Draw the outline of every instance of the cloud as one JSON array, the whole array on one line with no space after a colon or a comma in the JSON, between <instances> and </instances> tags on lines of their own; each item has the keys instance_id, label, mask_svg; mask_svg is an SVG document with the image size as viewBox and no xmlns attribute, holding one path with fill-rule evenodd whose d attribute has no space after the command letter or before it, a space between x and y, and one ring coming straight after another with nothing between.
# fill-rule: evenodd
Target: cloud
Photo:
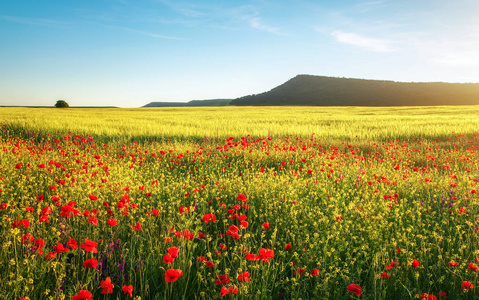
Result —
<instances>
[{"instance_id":1,"label":"cloud","mask_svg":"<svg viewBox=\"0 0 479 300\"><path fill-rule=\"evenodd\" d=\"M388 52L392 51L386 40L378 39L367 37L362 36L355 33L349 33L338 30L336 30L330 33L337 41L343 43L353 45L373 51L378 52Z\"/></svg>"},{"instance_id":2,"label":"cloud","mask_svg":"<svg viewBox=\"0 0 479 300\"><path fill-rule=\"evenodd\" d=\"M250 26L255 29L256 29L274 34L281 35L282 35L279 30L278 28L264 24L260 18L258 17L250 17L248 21Z\"/></svg>"}]
</instances>

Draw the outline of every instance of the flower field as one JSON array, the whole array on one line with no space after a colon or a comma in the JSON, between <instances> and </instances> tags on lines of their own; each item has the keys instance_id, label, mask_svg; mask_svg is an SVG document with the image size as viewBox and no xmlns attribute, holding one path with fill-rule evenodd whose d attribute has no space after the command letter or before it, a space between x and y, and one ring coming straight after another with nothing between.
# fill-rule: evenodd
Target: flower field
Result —
<instances>
[{"instance_id":1,"label":"flower field","mask_svg":"<svg viewBox=\"0 0 479 300\"><path fill-rule=\"evenodd\" d=\"M478 107L414 108L371 108L372 116L364 109L310 108L311 115L300 108L274 108L261 120L253 108L141 109L96 110L0 109L0 288L0 299L359 299L477 299L479 295L478 269L479 265L479 132ZM96 117L84 121L89 111ZM49 122L39 122L47 112Z\"/></svg>"}]
</instances>

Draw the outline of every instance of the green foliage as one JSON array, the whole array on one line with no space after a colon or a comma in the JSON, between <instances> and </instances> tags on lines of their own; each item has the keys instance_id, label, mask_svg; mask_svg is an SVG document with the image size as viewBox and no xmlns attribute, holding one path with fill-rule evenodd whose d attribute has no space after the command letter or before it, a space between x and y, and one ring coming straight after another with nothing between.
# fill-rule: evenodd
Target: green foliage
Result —
<instances>
[{"instance_id":1,"label":"green foliage","mask_svg":"<svg viewBox=\"0 0 479 300\"><path fill-rule=\"evenodd\" d=\"M66 101L62 100L58 100L55 105L56 108L69 108L69 104Z\"/></svg>"}]
</instances>

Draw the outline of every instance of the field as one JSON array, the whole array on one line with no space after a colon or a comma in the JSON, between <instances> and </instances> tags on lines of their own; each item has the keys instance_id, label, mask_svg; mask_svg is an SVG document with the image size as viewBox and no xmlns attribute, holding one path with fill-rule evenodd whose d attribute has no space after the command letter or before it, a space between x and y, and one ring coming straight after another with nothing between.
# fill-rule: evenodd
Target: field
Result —
<instances>
[{"instance_id":1,"label":"field","mask_svg":"<svg viewBox=\"0 0 479 300\"><path fill-rule=\"evenodd\" d=\"M479 179L479 106L451 106L418 108L300 107L267 108L247 107L134 109L88 109L0 108L0 299L293 299L478 299L479 232L477 183Z\"/></svg>"}]
</instances>

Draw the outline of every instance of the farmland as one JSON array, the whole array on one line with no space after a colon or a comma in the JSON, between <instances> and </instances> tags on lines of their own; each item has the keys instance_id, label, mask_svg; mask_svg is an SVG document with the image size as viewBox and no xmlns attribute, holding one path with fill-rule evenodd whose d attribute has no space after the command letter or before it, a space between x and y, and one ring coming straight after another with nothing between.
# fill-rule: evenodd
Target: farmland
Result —
<instances>
[{"instance_id":1,"label":"farmland","mask_svg":"<svg viewBox=\"0 0 479 300\"><path fill-rule=\"evenodd\" d=\"M445 106L420 108L250 107L129 109L92 109L0 108L0 285L0 299L125 299L272 299L436 299L474 299L478 297L479 232L477 183L479 179L479 106Z\"/></svg>"}]
</instances>

